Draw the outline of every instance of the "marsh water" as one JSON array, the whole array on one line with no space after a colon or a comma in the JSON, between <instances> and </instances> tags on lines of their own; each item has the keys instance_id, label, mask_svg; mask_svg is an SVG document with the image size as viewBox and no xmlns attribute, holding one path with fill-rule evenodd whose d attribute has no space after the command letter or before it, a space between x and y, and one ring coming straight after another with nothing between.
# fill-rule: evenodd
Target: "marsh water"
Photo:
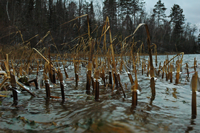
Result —
<instances>
[{"instance_id":1,"label":"marsh water","mask_svg":"<svg viewBox=\"0 0 200 133\"><path fill-rule=\"evenodd\" d=\"M200 93L197 92L197 115L195 119L191 119L191 99L192 95L190 86L190 82L186 81L186 74L185 63L189 64L190 81L195 69L191 67L194 65L194 59L196 56L198 65L197 70L198 72L200 69L199 63L200 55L196 54L192 55L184 55L180 83L175 86L174 79L172 84L164 79L166 78L156 77L155 85L156 93L155 100L150 104L151 91L150 84L150 78L146 76L146 71L143 76L140 69L137 74L138 82L141 90L138 94L138 105L134 110L131 106L131 102L132 98L131 93L131 84L126 71L124 71L120 74L121 82L125 91L126 98L124 98L123 94L112 94L112 90L108 87L104 87L102 82L100 82L100 92L99 101L95 101L94 96L91 90L91 95L86 95L86 67L80 65L79 79L78 88L75 85L73 64L68 63L66 69L69 76L68 80L64 77L65 96L66 100L63 104L60 99L52 99L46 100L46 92L40 81L42 78L42 72L39 73L38 81L40 86L37 91L34 86L26 87L37 96L33 98L29 93L22 91L18 91L18 102L17 106L13 106L13 99L8 93L8 97L4 98L0 98L0 132L42 132L40 131L49 132L93 132L97 133L116 132L165 132L196 132L200 131ZM61 96L60 85L58 79L56 84L50 83L51 95L56 96ZM158 62L162 62L168 57L165 55L158 55ZM34 78L35 74L31 74L28 79ZM169 60L175 55L169 55ZM60 68L64 74L63 67ZM148 59L148 55L144 58ZM4 78L1 78L1 83Z\"/></svg>"}]
</instances>

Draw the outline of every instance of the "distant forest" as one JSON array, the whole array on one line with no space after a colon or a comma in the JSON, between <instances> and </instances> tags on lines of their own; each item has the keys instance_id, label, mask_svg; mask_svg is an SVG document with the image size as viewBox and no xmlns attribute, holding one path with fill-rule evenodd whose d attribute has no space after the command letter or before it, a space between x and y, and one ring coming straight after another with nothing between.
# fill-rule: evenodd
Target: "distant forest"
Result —
<instances>
[{"instance_id":1,"label":"distant forest","mask_svg":"<svg viewBox=\"0 0 200 133\"><path fill-rule=\"evenodd\" d=\"M88 37L87 35L88 29L87 17L82 17L68 23L65 23L79 16L86 14L89 16L90 31L93 39L99 39L102 33L102 29L108 15L109 19L111 32L114 40L113 44L117 44L129 35L133 33L137 26L141 23L146 23L149 27L151 38L151 42L156 44L159 53L170 52L200 53L199 42L200 44L200 37L195 36L195 32L198 30L196 26L185 22L185 18L183 10L178 4L174 4L170 10L170 14L165 14L166 8L164 3L160 0L156 3L151 12L145 12L145 2L142 0L104 0L102 4L97 1L93 2L88 2L84 0L79 0L75 1L71 0L0 0L0 47L18 45L28 45L32 47L48 47L54 43L60 49L67 51L81 41L79 39L84 38L86 42ZM137 41L141 40L146 46L146 35L145 28L140 28L136 33L133 41ZM103 43L103 39L98 41L102 41L101 46Z\"/></svg>"}]
</instances>

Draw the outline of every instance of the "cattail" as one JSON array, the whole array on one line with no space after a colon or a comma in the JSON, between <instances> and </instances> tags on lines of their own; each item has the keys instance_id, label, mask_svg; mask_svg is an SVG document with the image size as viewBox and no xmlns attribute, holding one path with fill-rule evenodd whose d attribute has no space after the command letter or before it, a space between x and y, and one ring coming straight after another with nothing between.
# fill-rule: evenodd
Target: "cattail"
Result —
<instances>
[{"instance_id":1,"label":"cattail","mask_svg":"<svg viewBox=\"0 0 200 133\"><path fill-rule=\"evenodd\" d=\"M189 79L189 72L188 67L189 69L188 63L186 63L187 76Z\"/></svg>"},{"instance_id":2,"label":"cattail","mask_svg":"<svg viewBox=\"0 0 200 133\"><path fill-rule=\"evenodd\" d=\"M105 72L103 68L103 66L100 74L100 78L101 77L104 83L104 86L106 86L105 79Z\"/></svg>"},{"instance_id":3,"label":"cattail","mask_svg":"<svg viewBox=\"0 0 200 133\"><path fill-rule=\"evenodd\" d=\"M49 99L50 97L50 88L47 78L46 74L44 72L45 83L46 97L46 99Z\"/></svg>"},{"instance_id":4,"label":"cattail","mask_svg":"<svg viewBox=\"0 0 200 133\"><path fill-rule=\"evenodd\" d=\"M53 75L52 76L52 80L53 82L52 83L56 84L56 79L55 70L53 69L52 71Z\"/></svg>"},{"instance_id":5,"label":"cattail","mask_svg":"<svg viewBox=\"0 0 200 133\"><path fill-rule=\"evenodd\" d=\"M165 62L164 60L164 65L162 69L162 80L164 77L165 70L166 64L165 66Z\"/></svg>"},{"instance_id":6,"label":"cattail","mask_svg":"<svg viewBox=\"0 0 200 133\"><path fill-rule=\"evenodd\" d=\"M13 96L13 100L15 106L17 103L18 97L16 89L16 84L17 86L15 77L12 73L10 76L11 76L10 80L12 88Z\"/></svg>"},{"instance_id":7,"label":"cattail","mask_svg":"<svg viewBox=\"0 0 200 133\"><path fill-rule=\"evenodd\" d=\"M197 61L195 57L194 59L194 71L196 71L197 63Z\"/></svg>"},{"instance_id":8,"label":"cattail","mask_svg":"<svg viewBox=\"0 0 200 133\"><path fill-rule=\"evenodd\" d=\"M63 76L59 68L58 71L58 76L60 80L60 85L61 91L62 99L63 103L65 100L64 87L63 80Z\"/></svg>"},{"instance_id":9,"label":"cattail","mask_svg":"<svg viewBox=\"0 0 200 133\"><path fill-rule=\"evenodd\" d=\"M147 72L147 77L149 77L149 75L150 63L149 59L148 59Z\"/></svg>"},{"instance_id":10,"label":"cattail","mask_svg":"<svg viewBox=\"0 0 200 133\"><path fill-rule=\"evenodd\" d=\"M99 99L99 70L97 70L94 74L94 84L95 96L95 100L98 101Z\"/></svg>"},{"instance_id":11,"label":"cattail","mask_svg":"<svg viewBox=\"0 0 200 133\"><path fill-rule=\"evenodd\" d=\"M137 93L138 87L137 74L136 69L135 71L135 83L132 87L131 89L132 91L132 106L134 109L137 105Z\"/></svg>"},{"instance_id":12,"label":"cattail","mask_svg":"<svg viewBox=\"0 0 200 133\"><path fill-rule=\"evenodd\" d=\"M173 79L172 80L173 74L172 76L173 66L171 62L169 68L169 73L170 83L172 83Z\"/></svg>"},{"instance_id":13,"label":"cattail","mask_svg":"<svg viewBox=\"0 0 200 133\"><path fill-rule=\"evenodd\" d=\"M129 73L131 72L128 72L128 76L130 80L132 86L134 83L134 81L131 74Z\"/></svg>"},{"instance_id":14,"label":"cattail","mask_svg":"<svg viewBox=\"0 0 200 133\"><path fill-rule=\"evenodd\" d=\"M92 64L91 60L88 64L87 71L87 77L86 90L86 94L90 94L90 90L91 78Z\"/></svg>"},{"instance_id":15,"label":"cattail","mask_svg":"<svg viewBox=\"0 0 200 133\"><path fill-rule=\"evenodd\" d=\"M178 61L177 65L177 69L176 76L175 84L178 84L179 82L180 70L180 65Z\"/></svg>"},{"instance_id":16,"label":"cattail","mask_svg":"<svg viewBox=\"0 0 200 133\"><path fill-rule=\"evenodd\" d=\"M109 71L109 85L113 86L112 85L112 73L110 69Z\"/></svg>"},{"instance_id":17,"label":"cattail","mask_svg":"<svg viewBox=\"0 0 200 133\"><path fill-rule=\"evenodd\" d=\"M198 84L199 86L198 79L198 74L196 71L192 77L191 83L192 93L192 118L196 118L197 113L197 109L196 104L197 106L196 99L196 93L198 86L199 88Z\"/></svg>"},{"instance_id":18,"label":"cattail","mask_svg":"<svg viewBox=\"0 0 200 133\"><path fill-rule=\"evenodd\" d=\"M65 77L68 78L68 75L65 68L64 67Z\"/></svg>"}]
</instances>

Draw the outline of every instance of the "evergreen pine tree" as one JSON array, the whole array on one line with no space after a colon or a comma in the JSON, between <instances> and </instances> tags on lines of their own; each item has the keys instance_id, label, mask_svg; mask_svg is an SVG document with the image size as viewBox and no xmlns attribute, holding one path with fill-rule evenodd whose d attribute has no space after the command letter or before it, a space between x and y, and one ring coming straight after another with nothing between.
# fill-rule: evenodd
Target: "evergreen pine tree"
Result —
<instances>
[{"instance_id":1,"label":"evergreen pine tree","mask_svg":"<svg viewBox=\"0 0 200 133\"><path fill-rule=\"evenodd\" d=\"M111 30L114 34L117 30L117 12L116 14L117 10L117 4L116 0L105 0L104 2L103 13L103 17L105 21L107 16L109 17L109 18L110 26L111 26Z\"/></svg>"},{"instance_id":2,"label":"evergreen pine tree","mask_svg":"<svg viewBox=\"0 0 200 133\"><path fill-rule=\"evenodd\" d=\"M165 8L164 3L161 3L161 0L159 0L156 4L155 6L154 4L153 15L155 17L157 17L157 23L159 27L160 21L160 20L164 20L166 16L165 13L165 12L167 8Z\"/></svg>"},{"instance_id":3,"label":"evergreen pine tree","mask_svg":"<svg viewBox=\"0 0 200 133\"><path fill-rule=\"evenodd\" d=\"M182 47L180 43L181 39L181 34L183 33L183 29L184 19L185 17L183 13L183 9L181 9L179 5L175 4L174 5L171 9L171 11L169 17L171 18L170 23L172 23L173 27L171 40L173 41L176 46L177 50L181 51L182 50L181 46Z\"/></svg>"}]
</instances>

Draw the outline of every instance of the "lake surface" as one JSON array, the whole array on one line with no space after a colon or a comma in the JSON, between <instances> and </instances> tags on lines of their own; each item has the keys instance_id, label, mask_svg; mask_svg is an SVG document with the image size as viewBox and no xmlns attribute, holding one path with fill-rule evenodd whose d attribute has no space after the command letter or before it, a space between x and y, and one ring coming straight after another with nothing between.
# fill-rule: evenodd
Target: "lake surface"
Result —
<instances>
[{"instance_id":1,"label":"lake surface","mask_svg":"<svg viewBox=\"0 0 200 133\"><path fill-rule=\"evenodd\" d=\"M172 84L164 79L166 78L157 77L155 84L156 92L155 100L150 104L151 91L150 84L150 78L146 76L146 71L143 76L140 69L137 74L138 81L141 91L138 95L138 106L134 109L131 108L132 97L131 94L131 85L126 71L124 71L120 74L121 82L125 91L126 98L124 98L123 94L116 94L112 95L112 91L109 87L105 88L101 82L100 85L100 99L97 103L94 98L94 94L88 95L86 93L86 68L81 66L79 76L79 82L78 87L75 87L74 72L73 65L68 64L67 71L70 78L69 80L64 77L65 97L68 99L63 103L61 103L61 99L53 99L47 100L45 99L46 95L45 87L39 82L40 89L36 90L34 86L28 87L31 92L35 93L36 97L32 97L29 93L23 91L18 93L18 106L12 106L14 100L9 96L5 98L0 98L0 132L42 132L40 131L49 132L93 132L97 133L106 132L152 132L200 132L200 111L199 113L200 105L200 93L197 91L197 115L196 119L191 119L191 100L192 94L190 86L190 82L186 81L186 74L185 63L188 63L189 67L192 67L194 63L194 59L196 56L198 65L197 70L199 73L200 68L199 64L200 54L195 54L191 55L184 55L183 59L183 63L180 83L175 86L174 79ZM60 86L57 80L57 84L50 84L51 90L51 95L56 96L61 96ZM158 55L158 62L162 62L166 59L167 55ZM194 72L194 68L189 68L190 76L189 74L190 80ZM39 81L42 77L42 71L39 74ZM32 78L36 75L30 75L29 78ZM170 55L169 58L170 59L175 55ZM145 59L149 59L146 55ZM0 82L2 82L3 78L1 78ZM178 57L173 60L176 61ZM61 67L63 73L63 67ZM132 74L134 80L134 74Z\"/></svg>"}]
</instances>

